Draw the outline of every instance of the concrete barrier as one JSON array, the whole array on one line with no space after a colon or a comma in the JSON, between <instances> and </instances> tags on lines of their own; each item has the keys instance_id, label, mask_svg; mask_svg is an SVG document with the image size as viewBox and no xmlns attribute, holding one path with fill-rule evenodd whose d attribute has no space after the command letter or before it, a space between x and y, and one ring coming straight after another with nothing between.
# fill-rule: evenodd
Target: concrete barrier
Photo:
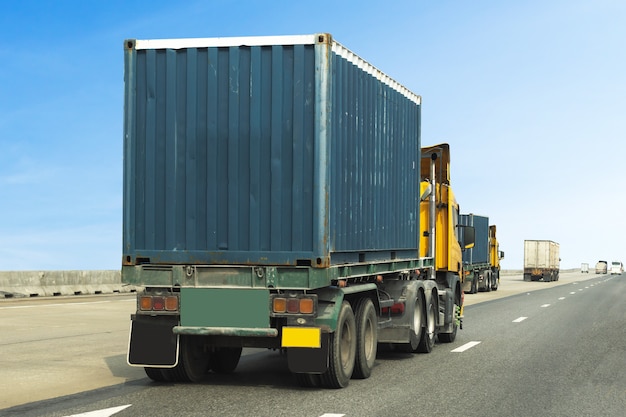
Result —
<instances>
[{"instance_id":1,"label":"concrete barrier","mask_svg":"<svg viewBox=\"0 0 626 417\"><path fill-rule=\"evenodd\" d=\"M130 285L122 284L120 270L98 270L90 271L74 270L72 271L0 271L0 298L72 295L91 294L122 293L135 292L137 288Z\"/></svg>"},{"instance_id":2,"label":"concrete barrier","mask_svg":"<svg viewBox=\"0 0 626 417\"><path fill-rule=\"evenodd\" d=\"M134 292L141 288L121 283L121 272L117 270L71 270L69 271L0 271L0 298L72 295L91 294L124 293ZM522 274L523 270L502 270L501 275L511 275ZM562 272L579 270L578 269L562 270Z\"/></svg>"}]
</instances>

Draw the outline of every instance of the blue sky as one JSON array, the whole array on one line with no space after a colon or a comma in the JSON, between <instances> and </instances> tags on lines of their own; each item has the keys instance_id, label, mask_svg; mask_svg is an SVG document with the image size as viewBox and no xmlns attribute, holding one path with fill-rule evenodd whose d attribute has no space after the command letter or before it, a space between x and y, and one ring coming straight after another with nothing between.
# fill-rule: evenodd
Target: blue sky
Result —
<instances>
[{"instance_id":1,"label":"blue sky","mask_svg":"<svg viewBox=\"0 0 626 417\"><path fill-rule=\"evenodd\" d=\"M27 0L0 4L0 244L0 270L119 269L121 265L122 198L123 40L128 39L309 34L331 32L336 40L423 97L422 145L450 142L452 152L452 183L463 212L490 216L490 223L497 225L501 249L506 252L503 269L522 269L524 239L549 239L560 243L563 268L574 268L587 261L593 267L598 259L626 261L626 192L626 3L621 0L538 0L520 1L476 0L341 1L321 3L288 0L260 1L41 1Z\"/></svg>"}]
</instances>

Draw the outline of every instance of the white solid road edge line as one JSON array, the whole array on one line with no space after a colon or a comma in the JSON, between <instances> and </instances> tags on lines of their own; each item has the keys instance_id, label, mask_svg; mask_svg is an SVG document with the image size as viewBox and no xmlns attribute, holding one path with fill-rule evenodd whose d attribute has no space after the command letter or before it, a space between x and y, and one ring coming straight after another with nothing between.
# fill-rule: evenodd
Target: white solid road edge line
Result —
<instances>
[{"instance_id":1,"label":"white solid road edge line","mask_svg":"<svg viewBox=\"0 0 626 417\"><path fill-rule=\"evenodd\" d=\"M471 341L451 351L451 352L456 353L464 352L465 351L481 343L480 341Z\"/></svg>"}]
</instances>

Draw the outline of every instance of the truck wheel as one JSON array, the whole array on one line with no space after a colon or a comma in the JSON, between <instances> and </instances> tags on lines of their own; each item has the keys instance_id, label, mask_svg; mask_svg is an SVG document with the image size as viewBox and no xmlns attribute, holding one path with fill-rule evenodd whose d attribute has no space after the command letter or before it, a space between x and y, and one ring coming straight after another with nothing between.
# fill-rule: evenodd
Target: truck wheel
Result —
<instances>
[{"instance_id":1,"label":"truck wheel","mask_svg":"<svg viewBox=\"0 0 626 417\"><path fill-rule=\"evenodd\" d=\"M368 298L364 298L359 301L356 312L356 333L357 337L356 348L356 359L353 377L359 379L364 379L370 376L375 362L377 351L378 329L377 316L373 302Z\"/></svg>"},{"instance_id":2,"label":"truck wheel","mask_svg":"<svg viewBox=\"0 0 626 417\"><path fill-rule=\"evenodd\" d=\"M207 375L209 367L209 354L204 351L204 346L202 338L191 336L180 336L179 359L178 365L170 370L173 380L180 382L198 382L204 380Z\"/></svg>"},{"instance_id":3,"label":"truck wheel","mask_svg":"<svg viewBox=\"0 0 626 417\"><path fill-rule=\"evenodd\" d=\"M458 328L458 324L460 320L461 300L457 295L455 291L454 298L455 302L454 306L453 319L453 328L452 332L448 333L438 333L438 340L443 343L451 343L455 341Z\"/></svg>"},{"instance_id":4,"label":"truck wheel","mask_svg":"<svg viewBox=\"0 0 626 417\"><path fill-rule=\"evenodd\" d=\"M396 345L402 351L410 353L417 353L423 330L423 311L422 307L423 303L419 294L417 294L414 301L412 312L407 307L407 311L411 312L412 314L410 318L409 342Z\"/></svg>"},{"instance_id":5,"label":"truck wheel","mask_svg":"<svg viewBox=\"0 0 626 417\"><path fill-rule=\"evenodd\" d=\"M491 287L493 291L497 291L499 284L499 273L497 273L493 278L492 286Z\"/></svg>"},{"instance_id":6,"label":"truck wheel","mask_svg":"<svg viewBox=\"0 0 626 417\"><path fill-rule=\"evenodd\" d=\"M236 368L240 359L242 351L241 347L236 348L232 347L221 347L223 348L218 348L211 354L210 363L210 369L219 374L224 374L233 372Z\"/></svg>"},{"instance_id":7,"label":"truck wheel","mask_svg":"<svg viewBox=\"0 0 626 417\"><path fill-rule=\"evenodd\" d=\"M356 346L356 327L354 313L349 303L345 300L342 304L338 317L336 331L330 335L329 344L329 363L327 371L322 375L322 379L326 387L331 388L342 388L347 386L352 375L355 366Z\"/></svg>"},{"instance_id":8,"label":"truck wheel","mask_svg":"<svg viewBox=\"0 0 626 417\"><path fill-rule=\"evenodd\" d=\"M430 299L427 303L426 312L426 325L425 329L423 329L417 351L421 353L429 353L432 351L435 341L436 318L435 303L433 300L432 295Z\"/></svg>"}]
</instances>

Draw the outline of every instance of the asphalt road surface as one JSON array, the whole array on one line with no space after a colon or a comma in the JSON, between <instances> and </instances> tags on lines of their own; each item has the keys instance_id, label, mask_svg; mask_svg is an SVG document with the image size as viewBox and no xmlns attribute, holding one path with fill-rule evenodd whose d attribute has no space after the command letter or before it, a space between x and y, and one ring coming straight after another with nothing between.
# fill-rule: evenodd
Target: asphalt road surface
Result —
<instances>
[{"instance_id":1,"label":"asphalt road surface","mask_svg":"<svg viewBox=\"0 0 626 417\"><path fill-rule=\"evenodd\" d=\"M524 282L520 276L503 276L499 291L466 295L464 327L453 344L437 344L431 353L414 355L390 351L379 351L372 377L365 380L352 380L348 388L337 390L299 387L287 369L286 360L279 352L247 349L234 375L213 375L203 384L153 383L140 369L127 366L125 362L129 316L135 307L133 296L124 295L0 301L0 416L60 416L81 415L85 417L124 416L319 416L329 417L438 415L443 416L624 416L626 409L626 275L599 275L562 272L558 283Z\"/></svg>"}]
</instances>

